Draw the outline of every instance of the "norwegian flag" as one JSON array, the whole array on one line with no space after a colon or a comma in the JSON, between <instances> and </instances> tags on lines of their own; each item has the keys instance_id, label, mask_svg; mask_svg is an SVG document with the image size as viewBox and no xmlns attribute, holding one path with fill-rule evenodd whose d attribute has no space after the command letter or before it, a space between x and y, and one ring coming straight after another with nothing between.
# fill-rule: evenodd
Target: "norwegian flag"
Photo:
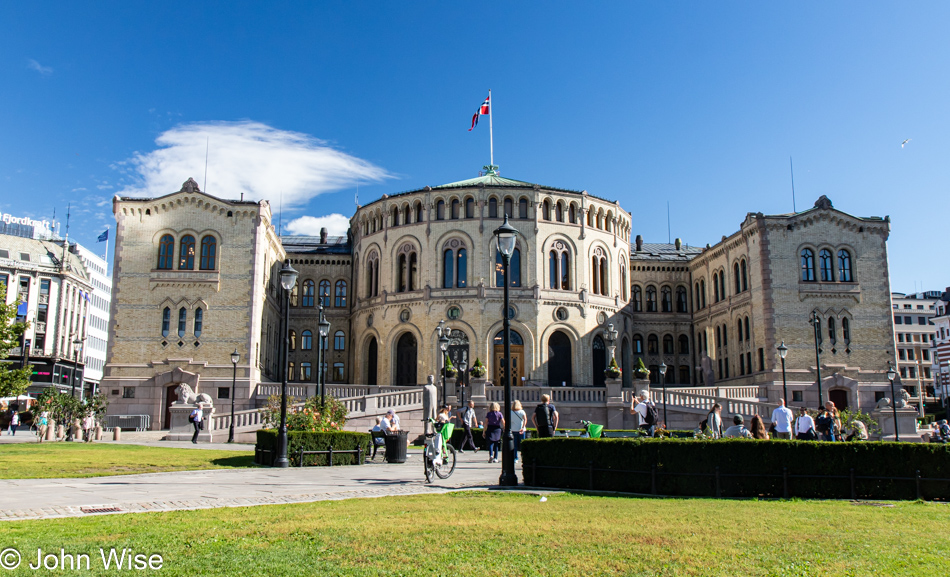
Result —
<instances>
[{"instance_id":1,"label":"norwegian flag","mask_svg":"<svg viewBox=\"0 0 950 577\"><path fill-rule=\"evenodd\" d=\"M478 120L480 115L486 115L490 114L490 94L482 103L479 108L473 116L472 120L472 124L469 130L470 132L477 126Z\"/></svg>"}]
</instances>

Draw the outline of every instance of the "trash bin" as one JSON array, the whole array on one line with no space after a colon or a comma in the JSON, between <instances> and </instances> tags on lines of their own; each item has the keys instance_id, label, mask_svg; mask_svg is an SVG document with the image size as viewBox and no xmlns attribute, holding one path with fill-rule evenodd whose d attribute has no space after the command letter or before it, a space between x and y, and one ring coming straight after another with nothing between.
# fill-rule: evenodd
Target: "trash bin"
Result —
<instances>
[{"instance_id":1,"label":"trash bin","mask_svg":"<svg viewBox=\"0 0 950 577\"><path fill-rule=\"evenodd\" d=\"M405 463L407 459L408 431L399 431L394 434L387 434L385 438L386 456L387 463Z\"/></svg>"}]
</instances>

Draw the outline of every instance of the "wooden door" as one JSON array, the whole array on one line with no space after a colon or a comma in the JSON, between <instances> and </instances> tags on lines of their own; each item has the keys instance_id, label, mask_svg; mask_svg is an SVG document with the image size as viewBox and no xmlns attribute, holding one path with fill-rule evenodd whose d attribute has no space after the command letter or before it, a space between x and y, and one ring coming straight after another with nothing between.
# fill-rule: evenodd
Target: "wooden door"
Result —
<instances>
[{"instance_id":1,"label":"wooden door","mask_svg":"<svg viewBox=\"0 0 950 577\"><path fill-rule=\"evenodd\" d=\"M170 415L170 406L174 403L178 401L178 395L177 391L179 383L166 386L166 403L164 419L164 429L170 429L171 420Z\"/></svg>"},{"instance_id":2,"label":"wooden door","mask_svg":"<svg viewBox=\"0 0 950 577\"><path fill-rule=\"evenodd\" d=\"M511 375L512 379L511 382L512 386L520 386L522 383L521 378L524 374L524 345L510 345L510 356L512 364ZM493 380L497 385L504 386L504 345L494 345L494 364L493 364L495 376Z\"/></svg>"}]
</instances>

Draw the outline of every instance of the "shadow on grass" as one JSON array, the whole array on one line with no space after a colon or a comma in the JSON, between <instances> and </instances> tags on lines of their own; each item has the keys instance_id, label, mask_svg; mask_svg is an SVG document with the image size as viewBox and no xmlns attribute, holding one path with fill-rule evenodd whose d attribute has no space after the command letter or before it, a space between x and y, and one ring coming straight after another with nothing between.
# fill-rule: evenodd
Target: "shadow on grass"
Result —
<instances>
[{"instance_id":1,"label":"shadow on grass","mask_svg":"<svg viewBox=\"0 0 950 577\"><path fill-rule=\"evenodd\" d=\"M253 461L254 459L253 455L243 455L241 456L232 456L213 459L210 461L213 465L221 467L244 468L256 467Z\"/></svg>"}]
</instances>

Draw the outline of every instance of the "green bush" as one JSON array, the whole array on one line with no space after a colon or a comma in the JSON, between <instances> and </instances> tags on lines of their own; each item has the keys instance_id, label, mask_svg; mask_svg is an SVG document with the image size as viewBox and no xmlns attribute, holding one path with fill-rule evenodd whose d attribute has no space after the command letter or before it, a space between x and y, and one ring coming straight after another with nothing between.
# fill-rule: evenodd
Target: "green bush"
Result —
<instances>
[{"instance_id":1,"label":"green bush","mask_svg":"<svg viewBox=\"0 0 950 577\"><path fill-rule=\"evenodd\" d=\"M461 444L464 438L464 427L456 426L450 439L450 444L457 449L461 447ZM476 446L480 448L487 448L484 439L484 428L472 429L473 438ZM665 432L669 435L675 437L686 437L690 438L694 436L694 431L678 430L672 430ZM572 435L581 432L586 432L586 429L562 428L558 428L557 431L569 431ZM529 427L526 431L526 437L530 439L537 438L537 430ZM602 433L614 432L637 433L642 433L639 429L629 430L612 430L604 429Z\"/></svg>"},{"instance_id":2,"label":"green bush","mask_svg":"<svg viewBox=\"0 0 950 577\"><path fill-rule=\"evenodd\" d=\"M927 499L950 500L950 445L902 443L824 443L793 441L753 441L741 439L706 440L700 439L553 439L527 439L522 445L525 481L528 485L641 493L687 496L716 496L716 467L720 474L720 495L724 497L784 497L783 468L788 472L788 497L848 499L852 497L851 474L854 470L854 496L858 498L891 499L917 499L916 471L921 473L920 496ZM555 467L531 469L534 464ZM654 488L652 473L654 466L657 474ZM901 478L882 481L881 477Z\"/></svg>"},{"instance_id":3,"label":"green bush","mask_svg":"<svg viewBox=\"0 0 950 577\"><path fill-rule=\"evenodd\" d=\"M288 458L292 466L299 466L299 452L302 447L304 451L326 451L332 446L334 451L333 466L357 464L357 454L336 454L336 451L353 450L362 447L364 458L371 453L372 445L371 434L346 431L314 432L301 431L288 431ZM255 457L256 464L271 465L276 458L278 447L278 431L273 429L258 430ZM328 455L304 455L304 466L326 466L328 462ZM266 454L261 451L271 451Z\"/></svg>"}]
</instances>

